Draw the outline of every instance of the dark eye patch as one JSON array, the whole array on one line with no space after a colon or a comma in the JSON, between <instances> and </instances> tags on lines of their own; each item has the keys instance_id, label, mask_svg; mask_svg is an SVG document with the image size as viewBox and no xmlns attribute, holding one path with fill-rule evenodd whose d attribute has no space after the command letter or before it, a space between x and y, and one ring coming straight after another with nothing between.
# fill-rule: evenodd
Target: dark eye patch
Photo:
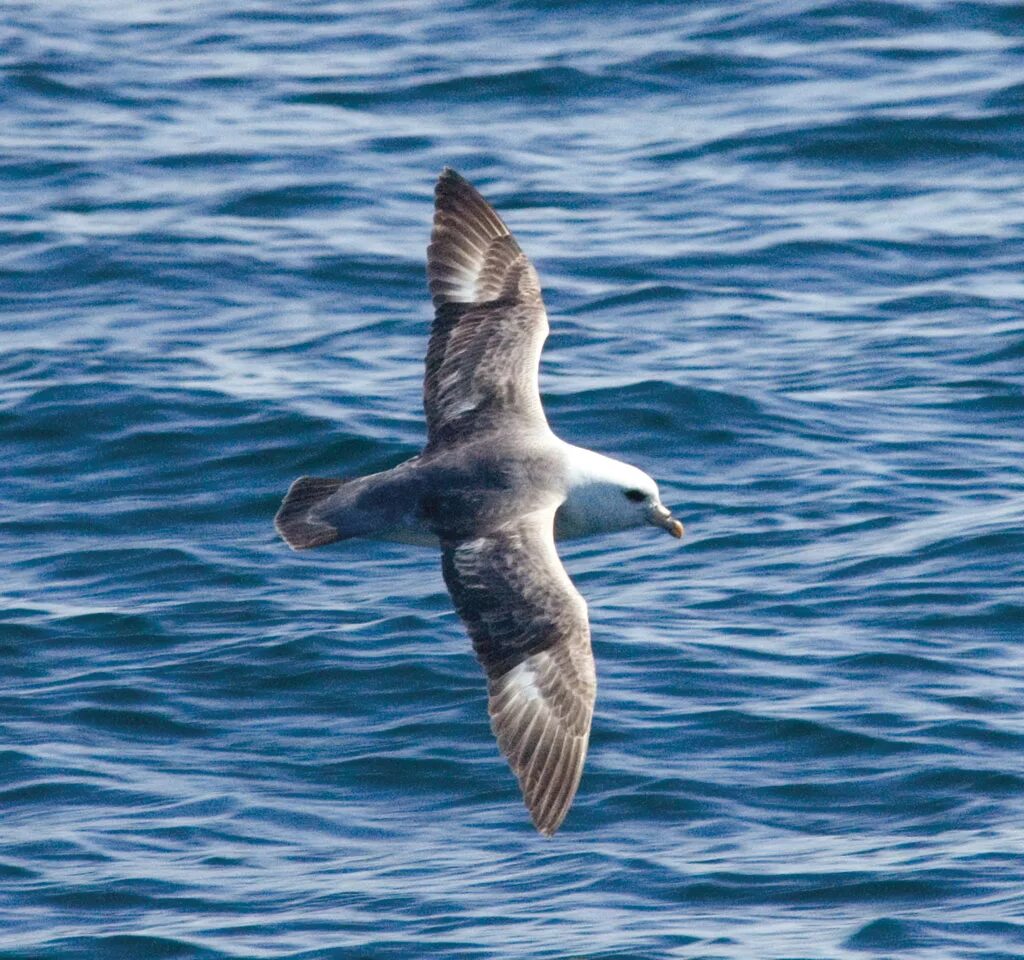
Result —
<instances>
[{"instance_id":1,"label":"dark eye patch","mask_svg":"<svg viewBox=\"0 0 1024 960\"><path fill-rule=\"evenodd\" d=\"M641 491L636 489L626 490L625 495L631 502L641 502L645 500L647 496Z\"/></svg>"}]
</instances>

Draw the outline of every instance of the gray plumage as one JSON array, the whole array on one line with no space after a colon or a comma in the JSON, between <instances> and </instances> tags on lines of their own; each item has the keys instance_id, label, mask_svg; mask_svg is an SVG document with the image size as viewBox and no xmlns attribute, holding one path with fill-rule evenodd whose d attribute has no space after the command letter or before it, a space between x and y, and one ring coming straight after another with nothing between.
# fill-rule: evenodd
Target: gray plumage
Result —
<instances>
[{"instance_id":1,"label":"gray plumage","mask_svg":"<svg viewBox=\"0 0 1024 960\"><path fill-rule=\"evenodd\" d=\"M576 793L586 752L596 691L596 680L586 605L566 574L553 547L553 506L504 524L486 535L442 543L442 570L457 611L465 623L488 679L489 710L497 743L513 769L536 828L549 835L560 825Z\"/></svg>"},{"instance_id":2,"label":"gray plumage","mask_svg":"<svg viewBox=\"0 0 1024 960\"><path fill-rule=\"evenodd\" d=\"M654 481L637 468L562 442L550 431L540 402L537 367L549 327L536 272L501 219L471 185L448 168L438 180L427 273L436 314L426 357L424 400L428 437L423 453L388 471L349 481L304 477L294 482L276 517L277 530L294 549L304 549L355 536L439 545L445 582L486 674L492 729L519 783L536 829L549 836L560 826L576 794L584 763L597 688L586 605L558 560L554 540L652 523L681 537L682 527L661 504Z\"/></svg>"},{"instance_id":3,"label":"gray plumage","mask_svg":"<svg viewBox=\"0 0 1024 960\"><path fill-rule=\"evenodd\" d=\"M439 179L435 193L435 218L428 253L428 281L436 312L426 359L424 398L429 447L494 430L524 429L533 431L548 427L540 401L537 377L541 349L549 331L537 274L502 221L471 185L449 169Z\"/></svg>"}]
</instances>

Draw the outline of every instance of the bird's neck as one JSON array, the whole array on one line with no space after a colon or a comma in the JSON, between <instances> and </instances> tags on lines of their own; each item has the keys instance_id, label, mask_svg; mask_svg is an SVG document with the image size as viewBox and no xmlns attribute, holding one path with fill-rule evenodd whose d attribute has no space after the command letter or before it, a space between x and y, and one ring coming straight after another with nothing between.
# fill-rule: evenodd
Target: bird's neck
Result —
<instances>
[{"instance_id":1,"label":"bird's neck","mask_svg":"<svg viewBox=\"0 0 1024 960\"><path fill-rule=\"evenodd\" d=\"M614 459L583 448L565 444L565 498L555 517L555 539L571 539L628 528L633 525L623 513L619 502L622 498L621 489L635 468Z\"/></svg>"}]
</instances>

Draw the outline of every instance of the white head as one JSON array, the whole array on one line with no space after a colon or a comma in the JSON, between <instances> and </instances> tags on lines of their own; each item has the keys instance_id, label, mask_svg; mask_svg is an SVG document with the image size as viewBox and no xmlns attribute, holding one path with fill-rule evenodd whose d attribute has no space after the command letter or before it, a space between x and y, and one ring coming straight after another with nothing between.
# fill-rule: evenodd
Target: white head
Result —
<instances>
[{"instance_id":1,"label":"white head","mask_svg":"<svg viewBox=\"0 0 1024 960\"><path fill-rule=\"evenodd\" d=\"M656 483L649 475L633 466L578 447L569 447L566 498L556 516L555 533L558 538L565 539L621 530L652 524L666 530L679 539L683 534L683 526L662 503Z\"/></svg>"}]
</instances>

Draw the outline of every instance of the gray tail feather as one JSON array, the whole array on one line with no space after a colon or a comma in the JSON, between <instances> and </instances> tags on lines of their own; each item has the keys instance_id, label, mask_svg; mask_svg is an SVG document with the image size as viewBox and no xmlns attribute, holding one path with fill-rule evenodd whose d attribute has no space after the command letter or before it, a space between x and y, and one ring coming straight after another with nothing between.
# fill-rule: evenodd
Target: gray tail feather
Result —
<instances>
[{"instance_id":1,"label":"gray tail feather","mask_svg":"<svg viewBox=\"0 0 1024 960\"><path fill-rule=\"evenodd\" d=\"M311 516L311 511L335 493L347 481L333 478L301 477L293 482L275 517L275 527L284 540L295 550L306 549L332 543L342 538L337 529L325 521Z\"/></svg>"}]
</instances>

